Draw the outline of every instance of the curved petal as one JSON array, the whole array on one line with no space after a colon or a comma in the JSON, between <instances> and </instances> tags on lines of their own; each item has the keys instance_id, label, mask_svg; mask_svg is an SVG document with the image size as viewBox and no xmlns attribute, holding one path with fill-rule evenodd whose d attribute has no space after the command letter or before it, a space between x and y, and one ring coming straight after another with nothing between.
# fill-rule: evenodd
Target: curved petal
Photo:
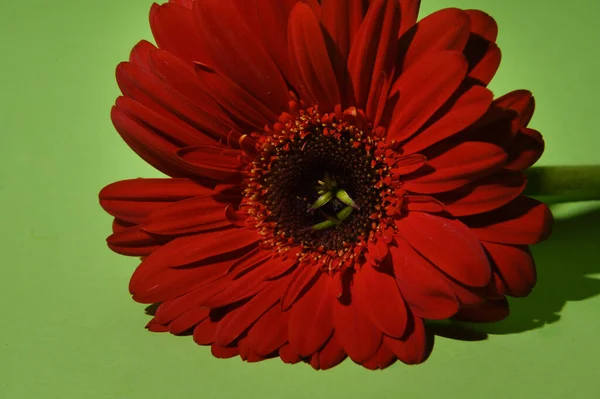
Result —
<instances>
[{"instance_id":1,"label":"curved petal","mask_svg":"<svg viewBox=\"0 0 600 399\"><path fill-rule=\"evenodd\" d=\"M209 195L213 190L188 179L139 178L119 181L106 186L99 193L100 204L105 211L115 217L131 223L139 224L143 222L151 212L168 204L195 197Z\"/></svg>"},{"instance_id":2,"label":"curved petal","mask_svg":"<svg viewBox=\"0 0 600 399\"><path fill-rule=\"evenodd\" d=\"M214 146L190 146L177 151L178 156L188 167L199 175L208 178L221 181L236 177L242 176L243 163L241 161L241 151Z\"/></svg>"},{"instance_id":3,"label":"curved petal","mask_svg":"<svg viewBox=\"0 0 600 399\"><path fill-rule=\"evenodd\" d=\"M531 198L521 196L501 208L484 214L465 217L461 219L481 240L506 244L527 245L538 243L548 238L551 233L553 222L553 217L547 205Z\"/></svg>"},{"instance_id":4,"label":"curved petal","mask_svg":"<svg viewBox=\"0 0 600 399\"><path fill-rule=\"evenodd\" d=\"M130 227L120 228L107 238L107 246L113 251L119 254L127 256L148 256L166 242L166 240L155 237L147 233L140 228L141 227L136 225ZM114 223L116 228L119 224L117 218Z\"/></svg>"},{"instance_id":5,"label":"curved petal","mask_svg":"<svg viewBox=\"0 0 600 399\"><path fill-rule=\"evenodd\" d=\"M418 212L411 212L405 217L396 221L399 235L405 240L418 252L430 261L438 268L453 278L467 285L475 287L484 287L489 283L491 276L491 269L486 255L477 237L463 224L458 221Z\"/></svg>"},{"instance_id":6,"label":"curved petal","mask_svg":"<svg viewBox=\"0 0 600 399\"><path fill-rule=\"evenodd\" d=\"M217 229L231 225L225 215L225 209L228 204L220 201L211 196L205 196L180 201L153 211L148 217L143 226L144 230L150 233L164 235L180 235L200 232Z\"/></svg>"},{"instance_id":7,"label":"curved petal","mask_svg":"<svg viewBox=\"0 0 600 399\"><path fill-rule=\"evenodd\" d=\"M249 28L241 12L234 4L235 0L205 0L194 3L193 11L196 23L201 39L206 46L206 51L210 54L211 62L207 63L218 70L241 87L251 95L277 114L287 109L289 96L287 86L279 70L265 49L255 40L255 36Z\"/></svg>"},{"instance_id":8,"label":"curved petal","mask_svg":"<svg viewBox=\"0 0 600 399\"><path fill-rule=\"evenodd\" d=\"M134 151L143 159L158 170L172 177L182 177L187 176L191 177L194 175L185 164L178 159L175 154L179 147L163 137L150 127L127 113L121 109L117 105L111 109L111 119L115 128L122 138L130 147ZM117 104L121 103L121 97L117 102Z\"/></svg>"},{"instance_id":9,"label":"curved petal","mask_svg":"<svg viewBox=\"0 0 600 399\"><path fill-rule=\"evenodd\" d=\"M148 261L152 262L155 258L164 255L163 249L174 242L165 245L148 256L136 270L133 274L130 281L129 288L134 300L141 303L156 303L165 301L191 292L204 285L210 285L226 274L229 263L228 261L223 261L198 267L179 269L175 269L164 266L160 268L152 266Z\"/></svg>"},{"instance_id":10,"label":"curved petal","mask_svg":"<svg viewBox=\"0 0 600 399\"><path fill-rule=\"evenodd\" d=\"M295 70L298 81L298 87L302 99L310 103L317 103L325 110L333 110L336 105L340 103L340 97L335 74L329 59L328 52L319 24L311 8L306 4L299 2L292 11L289 22L288 31L288 38L290 57L294 62Z\"/></svg>"},{"instance_id":11,"label":"curved petal","mask_svg":"<svg viewBox=\"0 0 600 399\"><path fill-rule=\"evenodd\" d=\"M508 172L504 171L476 181L452 191L436 195L435 197L445 205L445 210L455 216L464 216L487 212L501 207L507 204L519 196L525 188L527 181L524 174L519 172Z\"/></svg>"},{"instance_id":12,"label":"curved petal","mask_svg":"<svg viewBox=\"0 0 600 399\"><path fill-rule=\"evenodd\" d=\"M442 279L438 270L428 261L420 255L403 239L397 238L397 247L390 248L396 280L404 298L415 316L434 320L448 318L457 312L459 308L459 302L449 286Z\"/></svg>"},{"instance_id":13,"label":"curved petal","mask_svg":"<svg viewBox=\"0 0 600 399\"><path fill-rule=\"evenodd\" d=\"M273 306L254 324L248 332L245 342L252 350L257 355L265 357L275 352L287 342L288 338L288 323L289 313L281 311L280 306Z\"/></svg>"},{"instance_id":14,"label":"curved petal","mask_svg":"<svg viewBox=\"0 0 600 399\"><path fill-rule=\"evenodd\" d=\"M469 76L484 85L489 84L496 72L500 64L501 58L501 52L495 42L498 32L498 27L494 19L484 12L477 10L465 10L471 21L471 34L468 42L464 50L464 52L469 62Z\"/></svg>"},{"instance_id":15,"label":"curved petal","mask_svg":"<svg viewBox=\"0 0 600 399\"><path fill-rule=\"evenodd\" d=\"M375 326L387 335L399 338L403 336L406 330L407 322L407 312L406 305L395 280L393 276L383 273L368 265L364 265L354 276L354 284L352 292L355 296L360 297L360 303L365 313L369 315Z\"/></svg>"},{"instance_id":16,"label":"curved petal","mask_svg":"<svg viewBox=\"0 0 600 399\"><path fill-rule=\"evenodd\" d=\"M290 283L282 297L281 304L283 310L289 309L294 303L297 300L308 291L315 283L321 274L322 274L318 266L308 263L301 263L292 274L290 279Z\"/></svg>"},{"instance_id":17,"label":"curved petal","mask_svg":"<svg viewBox=\"0 0 600 399\"><path fill-rule=\"evenodd\" d=\"M505 168L511 170L522 171L534 165L542 155L545 148L545 144L542 135L536 130L527 128L523 128L515 137L507 149L509 156L509 158Z\"/></svg>"},{"instance_id":18,"label":"curved petal","mask_svg":"<svg viewBox=\"0 0 600 399\"><path fill-rule=\"evenodd\" d=\"M332 311L332 305L335 300L335 295L332 289L335 285L331 277L326 274L322 273L313 286L298 300L293 305L289 312L290 316L289 321L289 342L292 348L301 356L309 356L322 348L333 332Z\"/></svg>"},{"instance_id":19,"label":"curved petal","mask_svg":"<svg viewBox=\"0 0 600 399\"><path fill-rule=\"evenodd\" d=\"M333 319L336 336L345 351L352 360L358 363L362 363L367 361L373 357L379 348L382 338L382 333L373 323L362 307L360 303L357 295L352 295L351 301L347 303L343 303L338 300L334 301L333 312Z\"/></svg>"},{"instance_id":20,"label":"curved petal","mask_svg":"<svg viewBox=\"0 0 600 399\"><path fill-rule=\"evenodd\" d=\"M224 318L218 323L217 329L215 335L215 343L223 346L227 346L231 343L250 327L272 307L278 302L286 286L285 280L278 280L270 284L244 304L232 311L226 314Z\"/></svg>"},{"instance_id":21,"label":"curved petal","mask_svg":"<svg viewBox=\"0 0 600 399\"><path fill-rule=\"evenodd\" d=\"M383 344L393 352L399 360L406 364L417 364L421 363L426 359L428 354L427 347L427 338L424 325L422 319L413 316L410 321L410 327L411 331L406 338L400 339L384 336L383 340Z\"/></svg>"},{"instance_id":22,"label":"curved petal","mask_svg":"<svg viewBox=\"0 0 600 399\"><path fill-rule=\"evenodd\" d=\"M206 99L199 106L175 90L153 73L144 70L129 63L121 63L117 68L116 75L119 86L124 95L134 100L138 103L143 104L144 108L140 107L134 108L136 103L128 99L123 103L116 105L121 108L125 108L127 112L150 124L174 142L180 145L206 144L214 142L207 134L217 138L226 137L231 128L223 115L220 119L219 114L210 103L211 99ZM151 63L154 58L150 56ZM186 76L182 72L181 77Z\"/></svg>"},{"instance_id":23,"label":"curved petal","mask_svg":"<svg viewBox=\"0 0 600 399\"><path fill-rule=\"evenodd\" d=\"M297 0L288 0L270 1L267 7L264 4L264 0L236 0L236 4L249 27L266 51L280 70L286 79L292 86L297 87L296 77L292 67L292 62L289 56L287 37L286 33L288 30L289 16L293 8L297 4ZM312 0L308 3L312 10L315 5L316 0Z\"/></svg>"},{"instance_id":24,"label":"curved petal","mask_svg":"<svg viewBox=\"0 0 600 399\"><path fill-rule=\"evenodd\" d=\"M426 166L411 176L406 176L405 189L412 192L428 194L449 191L465 185L498 170L505 164L508 157L502 148L493 144L482 142L464 142L457 145L440 155L430 158Z\"/></svg>"},{"instance_id":25,"label":"curved petal","mask_svg":"<svg viewBox=\"0 0 600 399\"><path fill-rule=\"evenodd\" d=\"M348 58L352 44L353 44L368 8L369 0L363 0L350 1L344 0L322 0L322 6L321 23L329 55L337 80L343 107L344 108L354 104L354 95L348 69Z\"/></svg>"},{"instance_id":26,"label":"curved petal","mask_svg":"<svg viewBox=\"0 0 600 399\"><path fill-rule=\"evenodd\" d=\"M148 71L150 70L149 61L149 55L157 49L154 45L145 40L142 40L136 44L130 53L129 62L143 69Z\"/></svg>"},{"instance_id":27,"label":"curved petal","mask_svg":"<svg viewBox=\"0 0 600 399\"><path fill-rule=\"evenodd\" d=\"M463 11L456 8L446 8L433 13L424 18L402 35L399 42L399 64L396 68L396 72L400 73L418 61L427 54L450 50L460 52L462 52L469 38L470 32L470 20L468 15Z\"/></svg>"},{"instance_id":28,"label":"curved petal","mask_svg":"<svg viewBox=\"0 0 600 399\"><path fill-rule=\"evenodd\" d=\"M401 11L401 22L400 26L399 37L400 37L408 30L414 26L417 21L421 0L399 0Z\"/></svg>"},{"instance_id":29,"label":"curved petal","mask_svg":"<svg viewBox=\"0 0 600 399\"><path fill-rule=\"evenodd\" d=\"M195 70L204 91L208 93L218 104L230 114L232 118L242 126L248 125L251 128L261 131L265 126L276 120L277 116L276 112L257 99L250 93L234 81L228 78L219 71L204 64L197 64L195 66Z\"/></svg>"},{"instance_id":30,"label":"curved petal","mask_svg":"<svg viewBox=\"0 0 600 399\"><path fill-rule=\"evenodd\" d=\"M313 354L310 360L310 363L313 368L319 370L327 370L341 363L346 357L344 349L336 335L334 334L320 351Z\"/></svg>"},{"instance_id":31,"label":"curved petal","mask_svg":"<svg viewBox=\"0 0 600 399\"><path fill-rule=\"evenodd\" d=\"M169 332L176 335L181 334L193 328L198 324L204 320L209 317L209 309L198 307L194 307L176 318L169 324Z\"/></svg>"},{"instance_id":32,"label":"curved petal","mask_svg":"<svg viewBox=\"0 0 600 399\"><path fill-rule=\"evenodd\" d=\"M446 51L426 55L401 75L394 84L390 92L391 97L397 96L397 101L391 101L389 106L393 106L391 117L391 121L388 129L387 140L399 142L407 139L414 135L446 102L457 90L466 75L467 69L466 61L461 53L453 51Z\"/></svg>"},{"instance_id":33,"label":"curved petal","mask_svg":"<svg viewBox=\"0 0 600 399\"><path fill-rule=\"evenodd\" d=\"M150 23L153 35L159 47L172 53L189 63L196 61L208 62L207 52L204 47L202 38L195 24L192 10L177 4L170 3L161 5L155 4L152 6L150 14Z\"/></svg>"},{"instance_id":34,"label":"curved petal","mask_svg":"<svg viewBox=\"0 0 600 399\"><path fill-rule=\"evenodd\" d=\"M376 370L381 369L381 370L386 368L396 361L397 357L387 346L381 345L379 349L375 355L370 359L366 362L362 363L362 366L370 370Z\"/></svg>"},{"instance_id":35,"label":"curved petal","mask_svg":"<svg viewBox=\"0 0 600 399\"><path fill-rule=\"evenodd\" d=\"M521 246L507 245L486 242L482 243L493 262L493 266L498 270L500 278L507 290L507 294L516 297L524 297L530 294L537 281L536 267L530 251L527 246Z\"/></svg>"},{"instance_id":36,"label":"curved petal","mask_svg":"<svg viewBox=\"0 0 600 399\"><path fill-rule=\"evenodd\" d=\"M412 154L425 149L437 143L462 131L470 126L478 120L484 115L491 105L493 100L493 93L484 87L478 86L471 86L464 90L460 90L453 96L436 112L419 133L415 135L402 145L402 149L405 154Z\"/></svg>"},{"instance_id":37,"label":"curved petal","mask_svg":"<svg viewBox=\"0 0 600 399\"><path fill-rule=\"evenodd\" d=\"M376 115L383 110L386 97L394 77L394 67L397 56L397 39L400 26L400 10L399 3L394 0L372 0L370 4L366 15L352 45L348 59L348 69L353 86L356 106L366 111L366 115L372 120L376 120Z\"/></svg>"}]
</instances>

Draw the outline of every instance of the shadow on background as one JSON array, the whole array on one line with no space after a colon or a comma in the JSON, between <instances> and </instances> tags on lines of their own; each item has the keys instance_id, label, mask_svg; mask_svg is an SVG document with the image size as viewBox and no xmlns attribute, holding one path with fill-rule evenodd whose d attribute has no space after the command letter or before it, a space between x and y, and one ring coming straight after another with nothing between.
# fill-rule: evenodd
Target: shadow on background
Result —
<instances>
[{"instance_id":1,"label":"shadow on background","mask_svg":"<svg viewBox=\"0 0 600 399\"><path fill-rule=\"evenodd\" d=\"M510 298L511 312L507 319L493 324L480 324L460 323L460 325L473 328L478 331L493 334L506 334L517 333L535 329L559 321L561 311L567 302L584 300L600 294L600 279L592 277L593 274L600 274L600 209L570 218L556 220L553 233L549 240L532 248L537 267L538 277L537 285L529 297L516 299Z\"/></svg>"}]
</instances>

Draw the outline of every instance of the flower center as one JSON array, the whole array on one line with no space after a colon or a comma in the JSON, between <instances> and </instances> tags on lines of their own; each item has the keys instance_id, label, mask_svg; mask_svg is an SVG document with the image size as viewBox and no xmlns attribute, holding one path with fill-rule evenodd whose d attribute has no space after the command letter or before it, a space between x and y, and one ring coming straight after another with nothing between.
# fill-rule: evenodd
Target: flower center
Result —
<instances>
[{"instance_id":1,"label":"flower center","mask_svg":"<svg viewBox=\"0 0 600 399\"><path fill-rule=\"evenodd\" d=\"M356 123L355 108L345 113L320 114L317 106L282 115L279 122L263 136L256 137L262 150L251 165L244 203L255 222L255 226L263 236L265 245L272 245L282 252L295 247L299 248L299 256L311 259L331 270L339 263L333 260L354 258L357 246L364 245L385 223L383 204L387 188L383 181L388 172L383 153L384 144L367 123Z\"/></svg>"}]
</instances>

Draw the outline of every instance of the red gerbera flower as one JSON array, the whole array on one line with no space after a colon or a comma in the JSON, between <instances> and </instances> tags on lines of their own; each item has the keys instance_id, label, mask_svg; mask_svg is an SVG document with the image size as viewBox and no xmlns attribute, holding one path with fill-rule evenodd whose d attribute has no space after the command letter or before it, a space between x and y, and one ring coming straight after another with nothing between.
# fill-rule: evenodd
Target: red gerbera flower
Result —
<instances>
[{"instance_id":1,"label":"red gerbera flower","mask_svg":"<svg viewBox=\"0 0 600 399\"><path fill-rule=\"evenodd\" d=\"M479 10L444 9L417 22L419 0L171 0L168 4L152 6L150 20L157 47L143 40L133 50L129 61L118 66L117 79L123 94L112 111L113 124L131 149L169 178L126 180L109 185L99 194L103 208L116 218L108 244L115 252L144 258L129 283L135 301L159 305L148 329L176 334L191 333L199 345L211 345L213 355L256 361L279 355L284 362L308 361L315 369L328 369L348 357L367 368L384 368L398 359L412 365L426 358L424 319L500 320L509 313L505 295L527 296L535 282L535 267L527 246L548 237L552 218L546 205L521 195L527 183L523 171L536 162L544 148L540 133L528 128L535 104L529 91L515 91L495 100L487 87L501 60L496 41L497 27L493 19Z\"/></svg>"}]
</instances>

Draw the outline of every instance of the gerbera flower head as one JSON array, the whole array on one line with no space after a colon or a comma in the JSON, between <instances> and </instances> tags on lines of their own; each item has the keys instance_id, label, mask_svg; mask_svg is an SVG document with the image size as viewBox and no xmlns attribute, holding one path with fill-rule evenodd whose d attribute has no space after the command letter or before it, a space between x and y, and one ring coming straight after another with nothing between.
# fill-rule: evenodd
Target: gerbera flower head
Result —
<instances>
[{"instance_id":1,"label":"gerbera flower head","mask_svg":"<svg viewBox=\"0 0 600 399\"><path fill-rule=\"evenodd\" d=\"M526 182L523 172L537 161L544 147L540 133L527 127L535 105L529 91L515 91L495 100L487 86L500 63L495 20L479 10L444 9L417 21L419 0L174 0L152 7L150 20L157 46L143 40L133 49L130 60L118 66L117 79L122 92L111 113L116 130L138 155L169 177L127 180L111 184L100 192L101 206L116 219L108 243L115 252L143 258L131 279L130 290L135 301L158 305L147 329L192 335L196 343L211 346L213 355L255 361L278 356L286 363L305 361L317 369L331 368L347 357L367 368L384 368L398 359L409 364L423 362L428 351L424 320L453 318L471 321L495 321L509 314L505 295L526 296L535 283L535 268L528 246L548 237L552 219L546 205L522 195Z\"/></svg>"}]
</instances>

